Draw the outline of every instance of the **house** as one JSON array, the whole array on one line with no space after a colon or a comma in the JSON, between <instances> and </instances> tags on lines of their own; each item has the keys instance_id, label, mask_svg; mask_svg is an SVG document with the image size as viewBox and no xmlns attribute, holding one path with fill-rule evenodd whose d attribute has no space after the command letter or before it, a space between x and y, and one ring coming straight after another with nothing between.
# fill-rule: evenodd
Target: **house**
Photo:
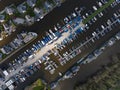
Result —
<instances>
[{"instance_id":1,"label":"house","mask_svg":"<svg viewBox=\"0 0 120 90\"><path fill-rule=\"evenodd\" d=\"M17 8L20 13L25 13L27 9L27 6L23 3L21 4L17 7Z\"/></svg>"},{"instance_id":2,"label":"house","mask_svg":"<svg viewBox=\"0 0 120 90\"><path fill-rule=\"evenodd\" d=\"M41 10L40 8L35 7L34 10L35 15L36 14L40 14Z\"/></svg>"},{"instance_id":3,"label":"house","mask_svg":"<svg viewBox=\"0 0 120 90\"><path fill-rule=\"evenodd\" d=\"M21 18L17 18L13 20L15 24L24 24L25 23L25 19Z\"/></svg>"},{"instance_id":4,"label":"house","mask_svg":"<svg viewBox=\"0 0 120 90\"><path fill-rule=\"evenodd\" d=\"M44 3L45 8L48 10L52 8L51 4L47 1Z\"/></svg>"},{"instance_id":5,"label":"house","mask_svg":"<svg viewBox=\"0 0 120 90\"><path fill-rule=\"evenodd\" d=\"M4 70L3 73L5 76L8 76L9 74L7 70Z\"/></svg>"},{"instance_id":6,"label":"house","mask_svg":"<svg viewBox=\"0 0 120 90\"><path fill-rule=\"evenodd\" d=\"M25 18L28 23L33 23L34 21L34 17L30 17L30 15L26 15Z\"/></svg>"},{"instance_id":7,"label":"house","mask_svg":"<svg viewBox=\"0 0 120 90\"><path fill-rule=\"evenodd\" d=\"M12 84L7 88L10 90L14 90L15 88L16 87Z\"/></svg>"},{"instance_id":8,"label":"house","mask_svg":"<svg viewBox=\"0 0 120 90\"><path fill-rule=\"evenodd\" d=\"M7 7L6 9L6 13L9 15L13 15L14 11L13 8Z\"/></svg>"},{"instance_id":9,"label":"house","mask_svg":"<svg viewBox=\"0 0 120 90\"><path fill-rule=\"evenodd\" d=\"M7 24L3 24L4 30L7 31L9 30L9 25Z\"/></svg>"},{"instance_id":10,"label":"house","mask_svg":"<svg viewBox=\"0 0 120 90\"><path fill-rule=\"evenodd\" d=\"M2 24L5 20L5 16L4 15L0 15L0 21Z\"/></svg>"},{"instance_id":11,"label":"house","mask_svg":"<svg viewBox=\"0 0 120 90\"><path fill-rule=\"evenodd\" d=\"M34 7L36 3L36 0L27 0L27 4L31 7Z\"/></svg>"},{"instance_id":12,"label":"house","mask_svg":"<svg viewBox=\"0 0 120 90\"><path fill-rule=\"evenodd\" d=\"M14 88L15 88L13 84L14 82L15 81L11 79L6 82L5 83L5 84L9 90L14 90Z\"/></svg>"},{"instance_id":13,"label":"house","mask_svg":"<svg viewBox=\"0 0 120 90\"><path fill-rule=\"evenodd\" d=\"M1 52L4 54L8 54L14 49L12 48L8 45L5 45L7 46L3 46L1 49Z\"/></svg>"},{"instance_id":14,"label":"house","mask_svg":"<svg viewBox=\"0 0 120 90\"><path fill-rule=\"evenodd\" d=\"M39 8L35 7L34 10L35 15L36 13L36 17L42 19L43 17L43 10Z\"/></svg>"},{"instance_id":15,"label":"house","mask_svg":"<svg viewBox=\"0 0 120 90\"><path fill-rule=\"evenodd\" d=\"M60 6L61 4L61 0L54 0L56 4L56 5Z\"/></svg>"},{"instance_id":16,"label":"house","mask_svg":"<svg viewBox=\"0 0 120 90\"><path fill-rule=\"evenodd\" d=\"M32 21L31 20L31 17L28 15L25 16L25 17L28 22Z\"/></svg>"}]
</instances>

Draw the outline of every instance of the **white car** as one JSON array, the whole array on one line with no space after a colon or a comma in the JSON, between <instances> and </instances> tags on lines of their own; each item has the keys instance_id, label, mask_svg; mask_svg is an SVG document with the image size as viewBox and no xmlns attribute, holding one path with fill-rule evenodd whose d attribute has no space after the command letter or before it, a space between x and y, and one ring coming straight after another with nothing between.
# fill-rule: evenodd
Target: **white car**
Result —
<instances>
[{"instance_id":1,"label":"white car","mask_svg":"<svg viewBox=\"0 0 120 90\"><path fill-rule=\"evenodd\" d=\"M87 18L89 14L87 12L86 14Z\"/></svg>"},{"instance_id":2,"label":"white car","mask_svg":"<svg viewBox=\"0 0 120 90\"><path fill-rule=\"evenodd\" d=\"M102 3L100 2L98 2L99 7L102 7Z\"/></svg>"},{"instance_id":3,"label":"white car","mask_svg":"<svg viewBox=\"0 0 120 90\"><path fill-rule=\"evenodd\" d=\"M97 19L98 18L94 17L94 20L97 21Z\"/></svg>"},{"instance_id":4,"label":"white car","mask_svg":"<svg viewBox=\"0 0 120 90\"><path fill-rule=\"evenodd\" d=\"M105 28L102 24L101 27L102 29L106 29Z\"/></svg>"},{"instance_id":5,"label":"white car","mask_svg":"<svg viewBox=\"0 0 120 90\"><path fill-rule=\"evenodd\" d=\"M97 8L96 5L95 7L94 5L93 8L96 12Z\"/></svg>"},{"instance_id":6,"label":"white car","mask_svg":"<svg viewBox=\"0 0 120 90\"><path fill-rule=\"evenodd\" d=\"M83 15L82 18L85 19L87 18Z\"/></svg>"},{"instance_id":7,"label":"white car","mask_svg":"<svg viewBox=\"0 0 120 90\"><path fill-rule=\"evenodd\" d=\"M103 16L103 14L104 13L100 12L100 15Z\"/></svg>"}]
</instances>

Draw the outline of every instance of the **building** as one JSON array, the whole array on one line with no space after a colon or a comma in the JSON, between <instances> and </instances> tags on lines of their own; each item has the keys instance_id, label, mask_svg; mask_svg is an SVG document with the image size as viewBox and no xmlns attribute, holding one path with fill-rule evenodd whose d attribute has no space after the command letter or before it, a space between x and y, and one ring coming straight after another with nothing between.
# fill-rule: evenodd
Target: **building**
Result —
<instances>
[{"instance_id":1,"label":"building","mask_svg":"<svg viewBox=\"0 0 120 90\"><path fill-rule=\"evenodd\" d=\"M40 12L40 8L36 7L35 6L34 11L35 14L39 14Z\"/></svg>"},{"instance_id":2,"label":"building","mask_svg":"<svg viewBox=\"0 0 120 90\"><path fill-rule=\"evenodd\" d=\"M5 84L9 90L14 90L14 88L15 88L13 84L14 82L15 81L11 79L6 82L5 83Z\"/></svg>"},{"instance_id":3,"label":"building","mask_svg":"<svg viewBox=\"0 0 120 90\"><path fill-rule=\"evenodd\" d=\"M4 69L3 73L6 77L7 76L10 74L5 70Z\"/></svg>"},{"instance_id":4,"label":"building","mask_svg":"<svg viewBox=\"0 0 120 90\"><path fill-rule=\"evenodd\" d=\"M20 13L25 13L27 9L27 8L26 4L25 6L23 2L22 4L20 4L17 8Z\"/></svg>"},{"instance_id":5,"label":"building","mask_svg":"<svg viewBox=\"0 0 120 90\"><path fill-rule=\"evenodd\" d=\"M2 24L5 20L5 16L4 15L0 15L0 21Z\"/></svg>"},{"instance_id":6,"label":"building","mask_svg":"<svg viewBox=\"0 0 120 90\"><path fill-rule=\"evenodd\" d=\"M34 7L36 3L36 0L27 0L27 4L31 7Z\"/></svg>"},{"instance_id":7,"label":"building","mask_svg":"<svg viewBox=\"0 0 120 90\"><path fill-rule=\"evenodd\" d=\"M7 7L6 9L6 13L9 15L13 15L14 11L13 8Z\"/></svg>"},{"instance_id":8,"label":"building","mask_svg":"<svg viewBox=\"0 0 120 90\"><path fill-rule=\"evenodd\" d=\"M47 10L53 9L52 8L52 6L51 5L47 0L44 4L44 5L46 9Z\"/></svg>"},{"instance_id":9,"label":"building","mask_svg":"<svg viewBox=\"0 0 120 90\"><path fill-rule=\"evenodd\" d=\"M4 30L8 32L9 28L8 24L3 24Z\"/></svg>"}]
</instances>

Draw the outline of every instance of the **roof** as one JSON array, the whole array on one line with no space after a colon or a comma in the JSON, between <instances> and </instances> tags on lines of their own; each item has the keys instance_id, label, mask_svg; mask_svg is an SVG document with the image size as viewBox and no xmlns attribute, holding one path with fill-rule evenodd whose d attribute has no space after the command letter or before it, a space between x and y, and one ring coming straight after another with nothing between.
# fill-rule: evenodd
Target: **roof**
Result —
<instances>
[{"instance_id":1,"label":"roof","mask_svg":"<svg viewBox=\"0 0 120 90\"><path fill-rule=\"evenodd\" d=\"M4 22L5 18L5 16L4 15L0 15L0 22Z\"/></svg>"},{"instance_id":2,"label":"roof","mask_svg":"<svg viewBox=\"0 0 120 90\"><path fill-rule=\"evenodd\" d=\"M10 15L12 15L14 11L12 8L7 7L6 9L6 13Z\"/></svg>"},{"instance_id":3,"label":"roof","mask_svg":"<svg viewBox=\"0 0 120 90\"><path fill-rule=\"evenodd\" d=\"M20 13L25 13L27 8L24 4L23 2L22 4L20 4L17 8Z\"/></svg>"},{"instance_id":4,"label":"roof","mask_svg":"<svg viewBox=\"0 0 120 90\"><path fill-rule=\"evenodd\" d=\"M27 0L27 4L32 7L34 7L36 3L36 0Z\"/></svg>"},{"instance_id":5,"label":"roof","mask_svg":"<svg viewBox=\"0 0 120 90\"><path fill-rule=\"evenodd\" d=\"M6 86L10 86L13 82L11 79L10 80L6 82Z\"/></svg>"}]
</instances>

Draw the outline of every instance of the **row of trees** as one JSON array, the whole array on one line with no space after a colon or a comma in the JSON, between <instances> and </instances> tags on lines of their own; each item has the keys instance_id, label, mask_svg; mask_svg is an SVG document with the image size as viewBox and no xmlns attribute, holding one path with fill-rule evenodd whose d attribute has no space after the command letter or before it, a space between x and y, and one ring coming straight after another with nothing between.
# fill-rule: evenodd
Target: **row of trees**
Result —
<instances>
[{"instance_id":1,"label":"row of trees","mask_svg":"<svg viewBox=\"0 0 120 90\"><path fill-rule=\"evenodd\" d=\"M89 78L87 82L81 85L75 86L75 90L114 90L110 88L113 88L117 86L119 81L120 81L120 56L119 58L120 54L118 54L113 56L112 57L112 63L111 63L108 65L103 67L101 71L100 69L99 73L98 71L96 75L91 78ZM119 90L120 90L120 88L118 89Z\"/></svg>"}]
</instances>

